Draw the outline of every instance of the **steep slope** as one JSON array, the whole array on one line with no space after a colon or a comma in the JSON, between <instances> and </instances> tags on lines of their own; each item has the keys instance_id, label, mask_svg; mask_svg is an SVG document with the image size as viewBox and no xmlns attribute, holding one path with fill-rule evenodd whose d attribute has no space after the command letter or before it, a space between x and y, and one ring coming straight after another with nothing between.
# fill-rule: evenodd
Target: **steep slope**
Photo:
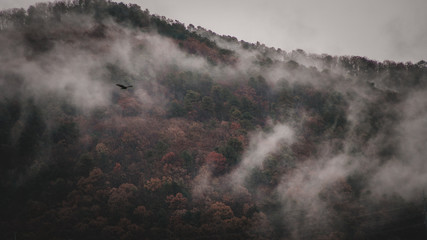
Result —
<instances>
[{"instance_id":1,"label":"steep slope","mask_svg":"<svg viewBox=\"0 0 427 240\"><path fill-rule=\"evenodd\" d=\"M398 239L425 239L421 193L427 186L426 141L427 97L427 67L425 62L413 63L378 62L361 57L315 55L299 50L289 52L218 35L201 27L188 26L144 11L138 6L101 0L78 0L70 2L40 3L26 10L14 9L0 12L0 152L1 160L0 235L2 239L120 239L306 239L388 239L392 236ZM134 86L121 90L116 84Z\"/></svg>"}]
</instances>

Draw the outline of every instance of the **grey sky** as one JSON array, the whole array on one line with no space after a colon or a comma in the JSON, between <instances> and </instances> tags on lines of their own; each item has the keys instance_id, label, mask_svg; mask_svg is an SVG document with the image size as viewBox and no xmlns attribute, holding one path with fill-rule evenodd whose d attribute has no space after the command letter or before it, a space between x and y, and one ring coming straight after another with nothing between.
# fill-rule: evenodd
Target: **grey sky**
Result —
<instances>
[{"instance_id":1,"label":"grey sky","mask_svg":"<svg viewBox=\"0 0 427 240\"><path fill-rule=\"evenodd\" d=\"M321 0L219 0L215 1L189 0L122 0L127 3L136 3L144 9L149 9L151 13L158 14L185 23L203 27L217 33L234 36L241 40L252 42L258 42L288 51L299 48L309 52L337 55L358 55L380 60L412 61L427 60L427 0ZM27 7L38 0L0 0L0 8Z\"/></svg>"}]
</instances>

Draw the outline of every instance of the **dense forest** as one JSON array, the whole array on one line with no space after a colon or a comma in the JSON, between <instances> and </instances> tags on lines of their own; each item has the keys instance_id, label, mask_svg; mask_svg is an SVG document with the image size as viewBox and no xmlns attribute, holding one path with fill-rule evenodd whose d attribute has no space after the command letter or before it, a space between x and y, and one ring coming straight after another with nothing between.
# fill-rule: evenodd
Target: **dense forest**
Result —
<instances>
[{"instance_id":1,"label":"dense forest","mask_svg":"<svg viewBox=\"0 0 427 240\"><path fill-rule=\"evenodd\" d=\"M231 36L221 36L211 31L152 14L139 6L103 0L75 0L36 4L26 9L11 9L0 12L0 232L0 239L323 239L426 239L425 211L427 201L423 194L427 187L427 62L405 63L389 61L380 62L357 56L337 56L311 54L299 49L288 52L258 43L249 43ZM121 90L116 84L133 85Z\"/></svg>"}]
</instances>

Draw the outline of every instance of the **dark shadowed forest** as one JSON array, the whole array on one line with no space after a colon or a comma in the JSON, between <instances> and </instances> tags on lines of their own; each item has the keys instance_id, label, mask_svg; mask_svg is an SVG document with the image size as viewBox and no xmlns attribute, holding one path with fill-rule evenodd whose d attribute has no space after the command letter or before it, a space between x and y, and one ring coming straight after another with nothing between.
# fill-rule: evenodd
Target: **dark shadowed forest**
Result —
<instances>
[{"instance_id":1,"label":"dark shadowed forest","mask_svg":"<svg viewBox=\"0 0 427 240\"><path fill-rule=\"evenodd\" d=\"M405 63L389 61L380 62L357 56L337 56L311 54L299 49L288 52L258 43L249 43L231 36L221 36L211 31L152 14L141 6L102 0L75 0L36 4L26 9L11 9L0 12L0 239L344 239L425 239L427 235L425 219L427 175L427 62ZM132 87L122 89L115 84Z\"/></svg>"}]
</instances>

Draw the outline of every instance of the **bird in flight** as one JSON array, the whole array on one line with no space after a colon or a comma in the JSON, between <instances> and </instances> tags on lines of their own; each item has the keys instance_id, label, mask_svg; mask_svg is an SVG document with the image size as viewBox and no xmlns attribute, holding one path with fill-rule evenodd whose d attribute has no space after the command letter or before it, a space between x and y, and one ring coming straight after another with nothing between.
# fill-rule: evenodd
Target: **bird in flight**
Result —
<instances>
[{"instance_id":1,"label":"bird in flight","mask_svg":"<svg viewBox=\"0 0 427 240\"><path fill-rule=\"evenodd\" d=\"M124 86L126 85L119 84L115 84L123 90L126 89L130 87L132 87L132 85Z\"/></svg>"}]
</instances>

